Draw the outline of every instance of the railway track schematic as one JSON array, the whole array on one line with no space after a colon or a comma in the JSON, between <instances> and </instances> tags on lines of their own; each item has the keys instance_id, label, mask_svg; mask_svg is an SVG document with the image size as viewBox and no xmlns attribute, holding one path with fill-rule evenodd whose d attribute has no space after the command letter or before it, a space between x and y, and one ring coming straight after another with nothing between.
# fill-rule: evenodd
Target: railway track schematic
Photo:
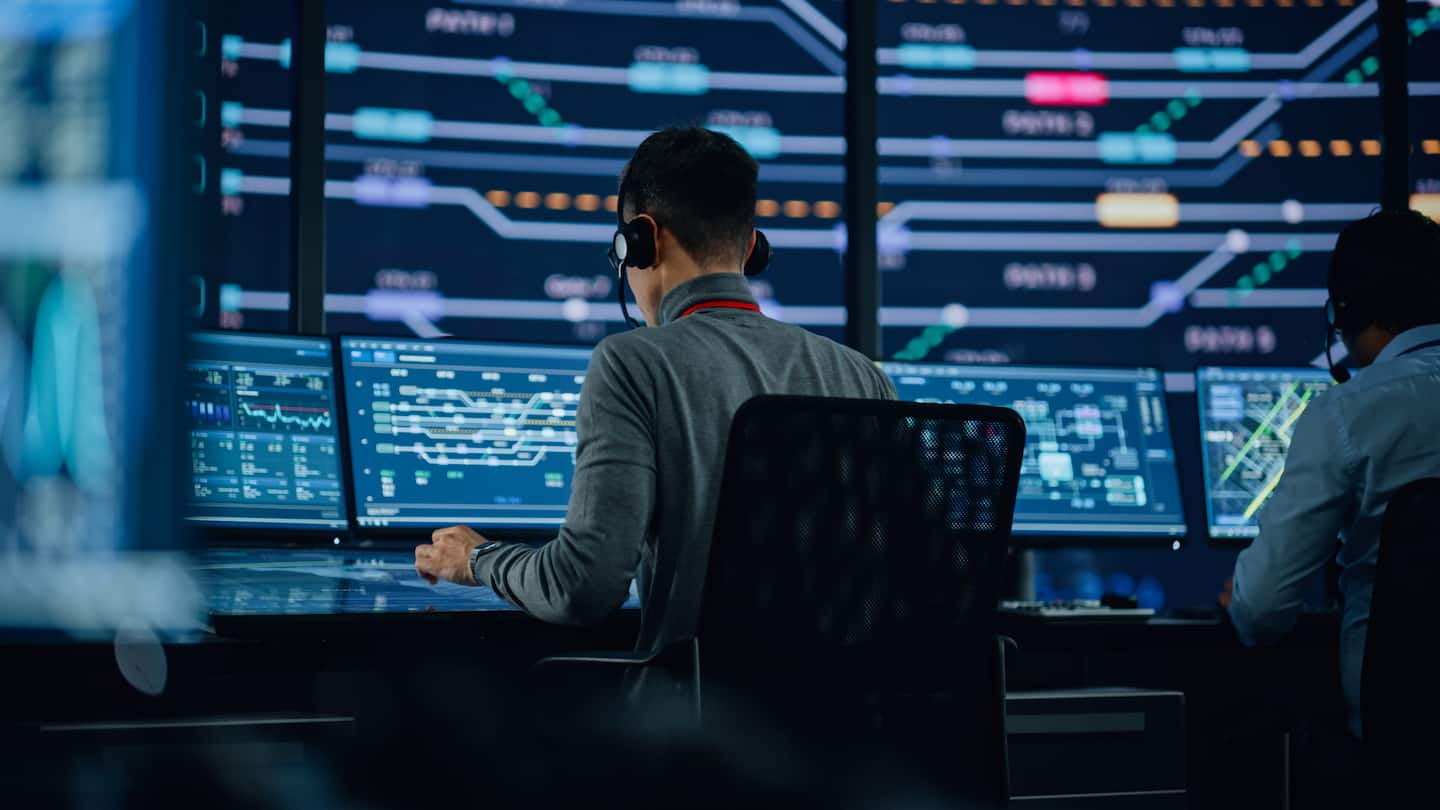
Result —
<instances>
[{"instance_id":1,"label":"railway track schematic","mask_svg":"<svg viewBox=\"0 0 1440 810\"><path fill-rule=\"evenodd\" d=\"M1094 359L1187 372L1208 358L1246 357L1257 363L1303 365L1314 362L1321 348L1313 322L1324 302L1324 270L1339 229L1374 210L1380 195L1377 4L1369 0L1317 0L1313 2L1128 0L1051 4L1022 0L969 12L915 1L880 3L880 197L893 204L880 219L887 351L904 360L1084 364ZM1440 21L1426 9L1415 29L1422 43ZM1436 93L1434 84L1419 83L1411 90L1417 100Z\"/></svg>"},{"instance_id":2,"label":"railway track schematic","mask_svg":"<svg viewBox=\"0 0 1440 810\"><path fill-rule=\"evenodd\" d=\"M878 17L881 316L885 355L900 360L1061 365L1106 362L1186 374L1203 363L1311 364L1320 352L1313 316L1324 302L1324 271L1339 228L1379 203L1381 154L1376 0L1015 0L1007 2L881 2ZM603 254L614 225L616 177L634 147L654 128L698 123L731 133L761 163L758 220L778 250L774 268L754 283L768 313L836 337L843 330L844 32L839 0L663 2L656 0L504 0L421 6L337 0L327 4L328 308L333 329L369 333L590 342L621 325ZM223 41L234 76L219 109L226 135L220 184L234 209L265 211L287 195L288 112L261 83L289 63L288 42L235 29ZM1425 60L1418 58L1411 89L1417 175L1412 205L1436 209L1440 132L1427 132L1440 88ZM233 287L225 299L247 319L286 307L283 289ZM1434 53L1440 9L1407 3L1412 54Z\"/></svg>"},{"instance_id":3,"label":"railway track schematic","mask_svg":"<svg viewBox=\"0 0 1440 810\"><path fill-rule=\"evenodd\" d=\"M1198 375L1204 466L1210 535L1217 538L1250 538L1258 535L1257 516L1281 480L1295 426L1313 400L1333 384L1327 373L1316 369L1202 368Z\"/></svg>"},{"instance_id":4,"label":"railway track schematic","mask_svg":"<svg viewBox=\"0 0 1440 810\"><path fill-rule=\"evenodd\" d=\"M622 325L605 253L615 226L618 178L625 161L649 132L670 125L704 125L732 134L761 164L757 214L777 250L775 272L756 279L753 288L769 313L839 336L843 328L843 42L839 1L690 2L587 0L536 3L524 0L447 4L381 4L336 0L327 4L327 248L330 324L339 331L433 337L440 331L473 338L592 343ZM237 81L222 110L231 127L227 188L239 201L266 201L287 195L288 113ZM226 42L238 73L263 77L290 58L288 44L235 30ZM234 298L246 313L283 305L272 289L245 289Z\"/></svg>"},{"instance_id":5,"label":"railway track schematic","mask_svg":"<svg viewBox=\"0 0 1440 810\"><path fill-rule=\"evenodd\" d=\"M347 338L342 342L353 461L360 525L372 527L435 526L459 523L505 528L553 528L564 522L577 450L576 423L580 391L589 357L588 349L462 342L411 342L366 338Z\"/></svg>"},{"instance_id":6,"label":"railway track schematic","mask_svg":"<svg viewBox=\"0 0 1440 810\"><path fill-rule=\"evenodd\" d=\"M210 251L208 261L196 268L184 290L195 325L232 330L282 331L288 328L288 284L291 272L292 213L288 171L273 159L247 154L245 141L261 133L235 119L236 105L283 111L283 127L274 130L287 144L289 111L294 104L288 60L245 60L237 57L236 42L286 43L293 39L297 20L294 0L247 0L244 4L219 0L199 0L187 6L195 10L197 35L203 38L203 70L192 77L200 109L195 123L204 149L193 158L195 202L202 207L205 232L200 238ZM237 181L246 176L278 176L277 194L243 194Z\"/></svg>"}]
</instances>

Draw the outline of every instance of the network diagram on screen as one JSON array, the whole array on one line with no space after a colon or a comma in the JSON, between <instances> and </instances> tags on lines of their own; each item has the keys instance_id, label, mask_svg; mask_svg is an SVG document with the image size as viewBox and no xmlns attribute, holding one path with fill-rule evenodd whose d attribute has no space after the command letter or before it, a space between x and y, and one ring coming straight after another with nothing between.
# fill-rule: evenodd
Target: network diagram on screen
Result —
<instances>
[{"instance_id":1,"label":"network diagram on screen","mask_svg":"<svg viewBox=\"0 0 1440 810\"><path fill-rule=\"evenodd\" d=\"M1341 225L1372 210L1380 191L1375 0L1325 0L1319 3L1009 3L983 7L913 1L883 3L879 13L882 318L887 354L910 360L1035 363L1115 362L1184 371L1214 357L1303 366L1317 358L1324 264ZM759 221L777 246L777 263L757 290L770 313L836 335L842 323L843 32L838 0L681 3L621 0L500 1L428 6L374 6L348 1L329 4L328 75L330 312L336 329L538 340L593 340L618 324L613 285L598 258L613 227L615 178L630 152L650 129L695 122L732 133L761 163ZM246 34L241 19L224 41L233 76L220 112L229 134L222 184L228 199L263 208L284 195L287 114L259 85L283 78L289 44ZM240 287L226 299L239 312L259 317L286 303L275 291ZM1421 3L1410 11L1417 50L1440 23ZM1423 81L1411 90L1418 104L1436 89Z\"/></svg>"},{"instance_id":2,"label":"network diagram on screen","mask_svg":"<svg viewBox=\"0 0 1440 810\"><path fill-rule=\"evenodd\" d=\"M577 446L576 421L581 387L590 353L587 349L455 341L407 342L376 338L344 338L341 345L359 523L362 527L437 526L462 523L484 527L537 529L559 527L567 509Z\"/></svg>"},{"instance_id":3,"label":"network diagram on screen","mask_svg":"<svg viewBox=\"0 0 1440 810\"><path fill-rule=\"evenodd\" d=\"M881 364L901 399L922 402L986 404L1014 408L1025 422L1027 435L1013 529L1017 535L1179 536L1185 533L1178 478L1158 370L1097 370L1011 367L1005 368L891 362Z\"/></svg>"},{"instance_id":4,"label":"network diagram on screen","mask_svg":"<svg viewBox=\"0 0 1440 810\"><path fill-rule=\"evenodd\" d=\"M1198 374L1206 494L1211 535L1220 538L1246 538L1258 535L1257 516L1281 480L1296 423L1313 400L1333 383L1327 373L1312 369L1202 368Z\"/></svg>"},{"instance_id":5,"label":"network diagram on screen","mask_svg":"<svg viewBox=\"0 0 1440 810\"><path fill-rule=\"evenodd\" d=\"M192 339L191 360L187 368L185 412L189 427L191 479L186 518L198 524L342 529L347 525L341 469L330 342L324 339L197 332Z\"/></svg>"}]
</instances>

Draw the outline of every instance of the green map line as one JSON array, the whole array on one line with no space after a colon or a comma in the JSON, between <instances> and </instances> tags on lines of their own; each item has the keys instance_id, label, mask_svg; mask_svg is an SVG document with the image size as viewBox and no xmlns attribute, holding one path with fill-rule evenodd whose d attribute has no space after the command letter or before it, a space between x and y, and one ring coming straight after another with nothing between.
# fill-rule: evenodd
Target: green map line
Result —
<instances>
[{"instance_id":1,"label":"green map line","mask_svg":"<svg viewBox=\"0 0 1440 810\"><path fill-rule=\"evenodd\" d=\"M1279 399L1239 452L1236 457L1222 475L1221 482L1226 481L1239 465L1246 454L1270 426L1270 422L1276 417L1285 403L1293 394L1299 383L1292 381Z\"/></svg>"},{"instance_id":2,"label":"green map line","mask_svg":"<svg viewBox=\"0 0 1440 810\"><path fill-rule=\"evenodd\" d=\"M1251 519L1268 498L1278 484L1283 474L1283 467L1268 483L1251 502L1243 514L1243 519L1247 521Z\"/></svg>"},{"instance_id":3,"label":"green map line","mask_svg":"<svg viewBox=\"0 0 1440 810\"><path fill-rule=\"evenodd\" d=\"M1288 434L1295 423L1308 406L1308 402L1313 396L1316 389L1307 389L1301 399L1298 407L1288 420L1280 427L1279 431L1283 433Z\"/></svg>"},{"instance_id":4,"label":"green map line","mask_svg":"<svg viewBox=\"0 0 1440 810\"><path fill-rule=\"evenodd\" d=\"M548 100L534 89L532 85L523 79L516 78L505 72L497 72L494 77L518 102L544 126L552 128L559 127L564 124L562 116L550 106Z\"/></svg>"},{"instance_id":5,"label":"green map line","mask_svg":"<svg viewBox=\"0 0 1440 810\"><path fill-rule=\"evenodd\" d=\"M1277 486L1284 474L1284 467L1282 463L1281 468L1257 495L1247 507L1243 514L1243 518L1248 521L1257 512ZM1314 389L1307 389L1305 393L1301 398L1299 407L1279 430L1288 433L1289 429L1298 419L1305 410L1309 401L1315 393Z\"/></svg>"}]
</instances>

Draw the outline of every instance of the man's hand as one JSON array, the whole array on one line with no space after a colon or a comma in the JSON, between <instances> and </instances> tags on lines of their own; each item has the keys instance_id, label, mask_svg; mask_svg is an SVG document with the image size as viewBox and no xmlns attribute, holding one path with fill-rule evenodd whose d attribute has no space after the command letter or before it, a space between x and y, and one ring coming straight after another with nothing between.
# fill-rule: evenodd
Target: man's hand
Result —
<instances>
[{"instance_id":1,"label":"man's hand","mask_svg":"<svg viewBox=\"0 0 1440 810\"><path fill-rule=\"evenodd\" d=\"M1217 604L1223 609L1228 610L1231 604L1233 593L1233 577L1225 580L1222 590L1217 597Z\"/></svg>"},{"instance_id":2,"label":"man's hand","mask_svg":"<svg viewBox=\"0 0 1440 810\"><path fill-rule=\"evenodd\" d=\"M470 554L475 547L489 541L469 528L460 525L433 531L431 544L417 546L415 552L417 573L432 585L441 580L469 586L477 585L470 567Z\"/></svg>"}]
</instances>

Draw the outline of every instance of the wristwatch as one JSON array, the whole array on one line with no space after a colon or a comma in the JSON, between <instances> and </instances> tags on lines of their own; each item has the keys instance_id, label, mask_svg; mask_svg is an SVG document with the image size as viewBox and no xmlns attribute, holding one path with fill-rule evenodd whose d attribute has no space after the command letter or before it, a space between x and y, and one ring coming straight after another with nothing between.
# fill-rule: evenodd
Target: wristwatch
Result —
<instances>
[{"instance_id":1,"label":"wristwatch","mask_svg":"<svg viewBox=\"0 0 1440 810\"><path fill-rule=\"evenodd\" d=\"M481 556L498 550L504 545L500 543L490 541L478 545L471 550L469 557L469 566L473 577L475 577L476 564Z\"/></svg>"}]
</instances>

